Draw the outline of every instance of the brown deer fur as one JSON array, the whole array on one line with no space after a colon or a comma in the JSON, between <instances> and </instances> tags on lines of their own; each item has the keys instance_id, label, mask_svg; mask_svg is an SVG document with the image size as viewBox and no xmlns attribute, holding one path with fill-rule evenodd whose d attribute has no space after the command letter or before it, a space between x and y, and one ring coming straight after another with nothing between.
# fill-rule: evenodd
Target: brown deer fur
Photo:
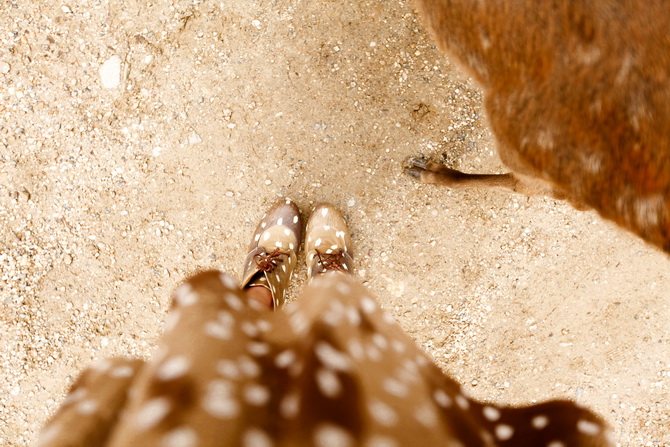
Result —
<instances>
[{"instance_id":1,"label":"brown deer fur","mask_svg":"<svg viewBox=\"0 0 670 447\"><path fill-rule=\"evenodd\" d=\"M594 208L604 217L639 235L649 242L670 253L670 6L663 0L579 1L516 0L499 1L477 0L416 0L438 46L464 65L485 90L485 105L501 158L513 172L501 175L471 175L452 170L436 163L413 160L414 166L408 172L425 182L443 184L453 187L500 186L528 194L542 194L568 200L579 208Z\"/></svg>"}]
</instances>

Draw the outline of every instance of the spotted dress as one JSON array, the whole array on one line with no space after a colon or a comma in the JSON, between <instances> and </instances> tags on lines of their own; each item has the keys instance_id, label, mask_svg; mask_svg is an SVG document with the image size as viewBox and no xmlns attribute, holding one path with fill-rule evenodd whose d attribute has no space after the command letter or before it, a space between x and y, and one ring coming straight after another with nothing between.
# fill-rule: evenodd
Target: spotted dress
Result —
<instances>
[{"instance_id":1,"label":"spotted dress","mask_svg":"<svg viewBox=\"0 0 670 447\"><path fill-rule=\"evenodd\" d=\"M294 306L279 312L264 310L250 302L229 275L211 270L188 279L175 290L172 307L156 352L147 363L136 359L116 358L96 362L81 374L59 409L40 433L38 446L152 446L169 447L232 446L267 447L274 446L369 447L420 446L531 446L558 447L614 445L602 419L569 401L552 401L525 407L506 407L480 403L466 396L457 383L437 368L356 280L345 274L331 271L314 279Z\"/></svg>"}]
</instances>

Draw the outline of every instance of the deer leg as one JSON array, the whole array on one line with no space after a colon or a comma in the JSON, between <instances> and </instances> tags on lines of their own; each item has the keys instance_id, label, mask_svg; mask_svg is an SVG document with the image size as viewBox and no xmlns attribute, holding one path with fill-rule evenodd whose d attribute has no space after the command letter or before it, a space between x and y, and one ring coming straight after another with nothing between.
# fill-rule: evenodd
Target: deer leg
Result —
<instances>
[{"instance_id":1,"label":"deer leg","mask_svg":"<svg viewBox=\"0 0 670 447\"><path fill-rule=\"evenodd\" d=\"M449 168L444 165L422 158L412 158L408 160L411 166L404 171L410 176L424 183L441 185L456 189L463 188L485 187L483 188L499 187L511 190L515 192L525 192L519 190L520 182L519 178L513 173L501 174L469 174Z\"/></svg>"},{"instance_id":2,"label":"deer leg","mask_svg":"<svg viewBox=\"0 0 670 447\"><path fill-rule=\"evenodd\" d=\"M446 186L454 189L471 188L500 188L530 196L545 196L560 200L568 200L577 210L587 210L591 208L579 199L569 197L566 193L546 181L533 177L517 174L512 172L504 174L469 174L449 168L442 164L422 158L410 158L408 161L411 166L404 170L410 176L424 183Z\"/></svg>"}]
</instances>

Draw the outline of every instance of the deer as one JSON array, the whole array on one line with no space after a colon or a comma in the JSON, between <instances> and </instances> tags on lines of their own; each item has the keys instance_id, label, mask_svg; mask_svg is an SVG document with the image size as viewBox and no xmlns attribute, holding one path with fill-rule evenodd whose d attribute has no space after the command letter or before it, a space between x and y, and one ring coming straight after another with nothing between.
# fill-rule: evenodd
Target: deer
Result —
<instances>
[{"instance_id":1,"label":"deer","mask_svg":"<svg viewBox=\"0 0 670 447\"><path fill-rule=\"evenodd\" d=\"M411 157L404 172L421 182L455 188L500 188L532 196L545 196L567 201L580 210L594 209L603 217L636 234L649 243L670 254L670 32L670 15L667 3L661 0L639 1L633 0L584 2L536 0L491 1L481 0L414 0L439 49L458 62L483 89L485 109L501 160L510 171L503 174L473 174L461 172L423 157Z\"/></svg>"}]
</instances>

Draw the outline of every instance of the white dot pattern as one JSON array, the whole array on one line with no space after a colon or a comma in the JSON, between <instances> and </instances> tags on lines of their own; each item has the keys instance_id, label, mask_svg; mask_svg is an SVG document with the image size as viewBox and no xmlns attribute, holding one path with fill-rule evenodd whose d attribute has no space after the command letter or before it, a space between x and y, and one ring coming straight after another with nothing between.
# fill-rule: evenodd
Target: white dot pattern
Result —
<instances>
[{"instance_id":1,"label":"white dot pattern","mask_svg":"<svg viewBox=\"0 0 670 447\"><path fill-rule=\"evenodd\" d=\"M373 400L369 403L368 408L369 412L376 422L384 426L390 427L395 425L398 421L398 416L396 412L388 405L378 400Z\"/></svg>"},{"instance_id":2,"label":"white dot pattern","mask_svg":"<svg viewBox=\"0 0 670 447\"><path fill-rule=\"evenodd\" d=\"M510 425L504 424L500 424L495 427L495 435L498 440L503 441L507 441L511 439L514 433L514 429Z\"/></svg>"},{"instance_id":3,"label":"white dot pattern","mask_svg":"<svg viewBox=\"0 0 670 447\"><path fill-rule=\"evenodd\" d=\"M407 386L401 382L393 378L388 378L383 381L383 387L386 392L394 396L401 398L407 396L409 391Z\"/></svg>"},{"instance_id":4,"label":"white dot pattern","mask_svg":"<svg viewBox=\"0 0 670 447\"><path fill-rule=\"evenodd\" d=\"M187 427L181 427L172 430L165 434L161 440L160 447L197 447L198 443L198 437L194 429Z\"/></svg>"},{"instance_id":5,"label":"white dot pattern","mask_svg":"<svg viewBox=\"0 0 670 447\"><path fill-rule=\"evenodd\" d=\"M549 420L547 416L543 415L539 415L532 418L531 423L534 429L541 430L545 428L546 428L549 423Z\"/></svg>"},{"instance_id":6,"label":"white dot pattern","mask_svg":"<svg viewBox=\"0 0 670 447\"><path fill-rule=\"evenodd\" d=\"M179 321L181 316L181 312L180 311L175 309L166 317L164 324L164 328L166 332L170 332L171 331L175 328Z\"/></svg>"},{"instance_id":7,"label":"white dot pattern","mask_svg":"<svg viewBox=\"0 0 670 447\"><path fill-rule=\"evenodd\" d=\"M121 379L132 376L135 372L132 366L125 365L121 365L113 369L109 372L109 376L117 379Z\"/></svg>"},{"instance_id":8,"label":"white dot pattern","mask_svg":"<svg viewBox=\"0 0 670 447\"><path fill-rule=\"evenodd\" d=\"M244 305L240 298L236 295L232 293L229 293L224 296L224 299L226 302L231 308L239 311L240 310L244 307Z\"/></svg>"},{"instance_id":9,"label":"white dot pattern","mask_svg":"<svg viewBox=\"0 0 670 447\"><path fill-rule=\"evenodd\" d=\"M361 306L363 311L367 314L371 314L376 311L378 307L374 300L372 298L368 297L364 297L361 301Z\"/></svg>"},{"instance_id":10,"label":"white dot pattern","mask_svg":"<svg viewBox=\"0 0 670 447\"><path fill-rule=\"evenodd\" d=\"M236 281L233 277L226 273L221 273L219 277L220 280L223 285L227 288L231 290L236 290L238 286L238 285Z\"/></svg>"},{"instance_id":11,"label":"white dot pattern","mask_svg":"<svg viewBox=\"0 0 670 447\"><path fill-rule=\"evenodd\" d=\"M247 344L247 349L250 354L254 356L258 356L258 357L267 355L270 351L270 345L266 343L262 342L251 342Z\"/></svg>"},{"instance_id":12,"label":"white dot pattern","mask_svg":"<svg viewBox=\"0 0 670 447\"><path fill-rule=\"evenodd\" d=\"M494 422L500 419L501 414L499 410L496 408L489 406L485 406L482 411L483 411L484 417L488 420Z\"/></svg>"},{"instance_id":13,"label":"white dot pattern","mask_svg":"<svg viewBox=\"0 0 670 447\"><path fill-rule=\"evenodd\" d=\"M231 360L227 359L217 361L216 369L217 373L221 375L230 379L239 379L241 374L237 363Z\"/></svg>"},{"instance_id":14,"label":"white dot pattern","mask_svg":"<svg viewBox=\"0 0 670 447\"><path fill-rule=\"evenodd\" d=\"M414 417L416 421L425 426L429 428L433 428L437 426L438 422L438 418L437 414L431 405L423 404L414 412Z\"/></svg>"},{"instance_id":15,"label":"white dot pattern","mask_svg":"<svg viewBox=\"0 0 670 447\"><path fill-rule=\"evenodd\" d=\"M172 406L168 399L164 397L160 397L147 401L138 411L135 420L136 426L140 429L147 430L153 427L161 421L169 412Z\"/></svg>"},{"instance_id":16,"label":"white dot pattern","mask_svg":"<svg viewBox=\"0 0 670 447\"><path fill-rule=\"evenodd\" d=\"M366 441L364 445L366 447L400 447L398 441L391 437L387 436L378 435L374 435Z\"/></svg>"},{"instance_id":17,"label":"white dot pattern","mask_svg":"<svg viewBox=\"0 0 670 447\"><path fill-rule=\"evenodd\" d=\"M314 433L314 443L316 447L350 447L354 445L354 439L350 432L344 428L330 423L322 423L315 428Z\"/></svg>"},{"instance_id":18,"label":"white dot pattern","mask_svg":"<svg viewBox=\"0 0 670 447\"><path fill-rule=\"evenodd\" d=\"M254 360L247 356L241 356L238 360L238 366L241 372L246 376L250 378L255 378L261 373L260 368L258 364Z\"/></svg>"},{"instance_id":19,"label":"white dot pattern","mask_svg":"<svg viewBox=\"0 0 670 447\"><path fill-rule=\"evenodd\" d=\"M186 307L194 305L198 300L198 296L193 290L190 284L185 283L178 287L175 292L175 299L178 305L181 306Z\"/></svg>"},{"instance_id":20,"label":"white dot pattern","mask_svg":"<svg viewBox=\"0 0 670 447\"><path fill-rule=\"evenodd\" d=\"M577 427L578 431L582 433L587 435L594 436L599 434L601 430L600 426L590 421L584 420L578 420Z\"/></svg>"},{"instance_id":21,"label":"white dot pattern","mask_svg":"<svg viewBox=\"0 0 670 447\"><path fill-rule=\"evenodd\" d=\"M212 321L205 323L204 330L205 333L210 336L222 340L229 340L232 336L232 332L229 326L223 324L219 321Z\"/></svg>"},{"instance_id":22,"label":"white dot pattern","mask_svg":"<svg viewBox=\"0 0 670 447\"><path fill-rule=\"evenodd\" d=\"M216 418L225 419L234 418L239 414L240 408L239 402L232 396L232 388L230 383L222 380L214 380L208 384L207 389L202 404L207 413Z\"/></svg>"},{"instance_id":23,"label":"white dot pattern","mask_svg":"<svg viewBox=\"0 0 670 447\"><path fill-rule=\"evenodd\" d=\"M280 413L283 418L288 419L292 419L298 414L300 401L299 402L299 397L296 393L292 393L285 396L281 402L280 407Z\"/></svg>"},{"instance_id":24,"label":"white dot pattern","mask_svg":"<svg viewBox=\"0 0 670 447\"><path fill-rule=\"evenodd\" d=\"M250 384L245 387L243 393L245 401L249 404L257 406L264 405L267 403L270 397L270 393L267 387L261 385L255 384Z\"/></svg>"},{"instance_id":25,"label":"white dot pattern","mask_svg":"<svg viewBox=\"0 0 670 447\"><path fill-rule=\"evenodd\" d=\"M273 447L274 443L268 433L261 429L256 427L253 427L246 430L242 436L242 447Z\"/></svg>"},{"instance_id":26,"label":"white dot pattern","mask_svg":"<svg viewBox=\"0 0 670 447\"><path fill-rule=\"evenodd\" d=\"M191 365L189 359L184 356L176 356L165 360L161 366L157 369L156 376L159 380L167 381L175 379L180 377L187 373Z\"/></svg>"},{"instance_id":27,"label":"white dot pattern","mask_svg":"<svg viewBox=\"0 0 670 447\"><path fill-rule=\"evenodd\" d=\"M350 363L347 357L341 352L328 343L322 341L315 344L315 351L316 355L320 362L326 366L335 370L345 371L350 368Z\"/></svg>"},{"instance_id":28,"label":"white dot pattern","mask_svg":"<svg viewBox=\"0 0 670 447\"><path fill-rule=\"evenodd\" d=\"M256 337L259 333L260 332L256 325L248 321L245 321L240 325L241 329L247 336L252 337Z\"/></svg>"},{"instance_id":29,"label":"white dot pattern","mask_svg":"<svg viewBox=\"0 0 670 447\"><path fill-rule=\"evenodd\" d=\"M98 403L92 400L83 400L77 404L77 410L80 414L85 415L89 415L93 414L98 411Z\"/></svg>"},{"instance_id":30,"label":"white dot pattern","mask_svg":"<svg viewBox=\"0 0 670 447\"><path fill-rule=\"evenodd\" d=\"M290 350L286 350L276 356L275 361L275 365L280 368L286 368L295 361L296 355L294 351Z\"/></svg>"},{"instance_id":31,"label":"white dot pattern","mask_svg":"<svg viewBox=\"0 0 670 447\"><path fill-rule=\"evenodd\" d=\"M132 384L128 391L132 405L114 433L129 433L115 447L134 443L145 445L192 447L213 444L253 446L296 445L311 441L318 446L355 446L391 447L416 444L461 446L503 443L560 447L575 444L563 441L578 436L603 446L614 445L609 431L588 411L571 404L554 407L540 403L536 412L480 403L469 399L455 383L447 379L396 325L387 324L386 312L350 278L330 273L313 280L310 299L297 302L289 314L272 313L246 305L238 294L218 287L214 293L188 281L180 287L184 295L200 293L192 303L174 308L176 326L166 334L151 362L141 369L136 364L117 360L97 363L92 376L111 384ZM62 411L72 411L83 421L96 421L108 411L108 405L97 392L106 385L80 382L66 398ZM465 429L457 435L441 426L455 421ZM43 432L55 439L69 433L70 428ZM291 429L278 432L274 427L301 427L296 439ZM295 329L277 333L277 320ZM145 386L132 383L136 371ZM348 417L357 421L355 426L347 426ZM533 433L544 441L538 443L532 440ZM58 427L58 414L50 427Z\"/></svg>"},{"instance_id":32,"label":"white dot pattern","mask_svg":"<svg viewBox=\"0 0 670 447\"><path fill-rule=\"evenodd\" d=\"M340 395L342 388L340 381L337 376L337 374L330 370L322 368L316 370L315 376L317 383L318 387L322 394L330 398L334 398Z\"/></svg>"},{"instance_id":33,"label":"white dot pattern","mask_svg":"<svg viewBox=\"0 0 670 447\"><path fill-rule=\"evenodd\" d=\"M63 406L67 406L79 401L84 398L87 394L87 390L83 388L78 388L70 393L65 399L62 404Z\"/></svg>"},{"instance_id":34,"label":"white dot pattern","mask_svg":"<svg viewBox=\"0 0 670 447\"><path fill-rule=\"evenodd\" d=\"M40 434L39 438L37 442L37 447L45 447L55 441L61 433L61 426L55 423L46 427Z\"/></svg>"},{"instance_id":35,"label":"white dot pattern","mask_svg":"<svg viewBox=\"0 0 670 447\"><path fill-rule=\"evenodd\" d=\"M461 409L466 410L468 409L470 405L468 400L462 394L458 394L457 396L456 394L455 400L457 404Z\"/></svg>"},{"instance_id":36,"label":"white dot pattern","mask_svg":"<svg viewBox=\"0 0 670 447\"><path fill-rule=\"evenodd\" d=\"M443 390L439 389L434 392L433 397L438 404L439 405L444 408L446 408L450 407L452 403L452 400Z\"/></svg>"}]
</instances>

